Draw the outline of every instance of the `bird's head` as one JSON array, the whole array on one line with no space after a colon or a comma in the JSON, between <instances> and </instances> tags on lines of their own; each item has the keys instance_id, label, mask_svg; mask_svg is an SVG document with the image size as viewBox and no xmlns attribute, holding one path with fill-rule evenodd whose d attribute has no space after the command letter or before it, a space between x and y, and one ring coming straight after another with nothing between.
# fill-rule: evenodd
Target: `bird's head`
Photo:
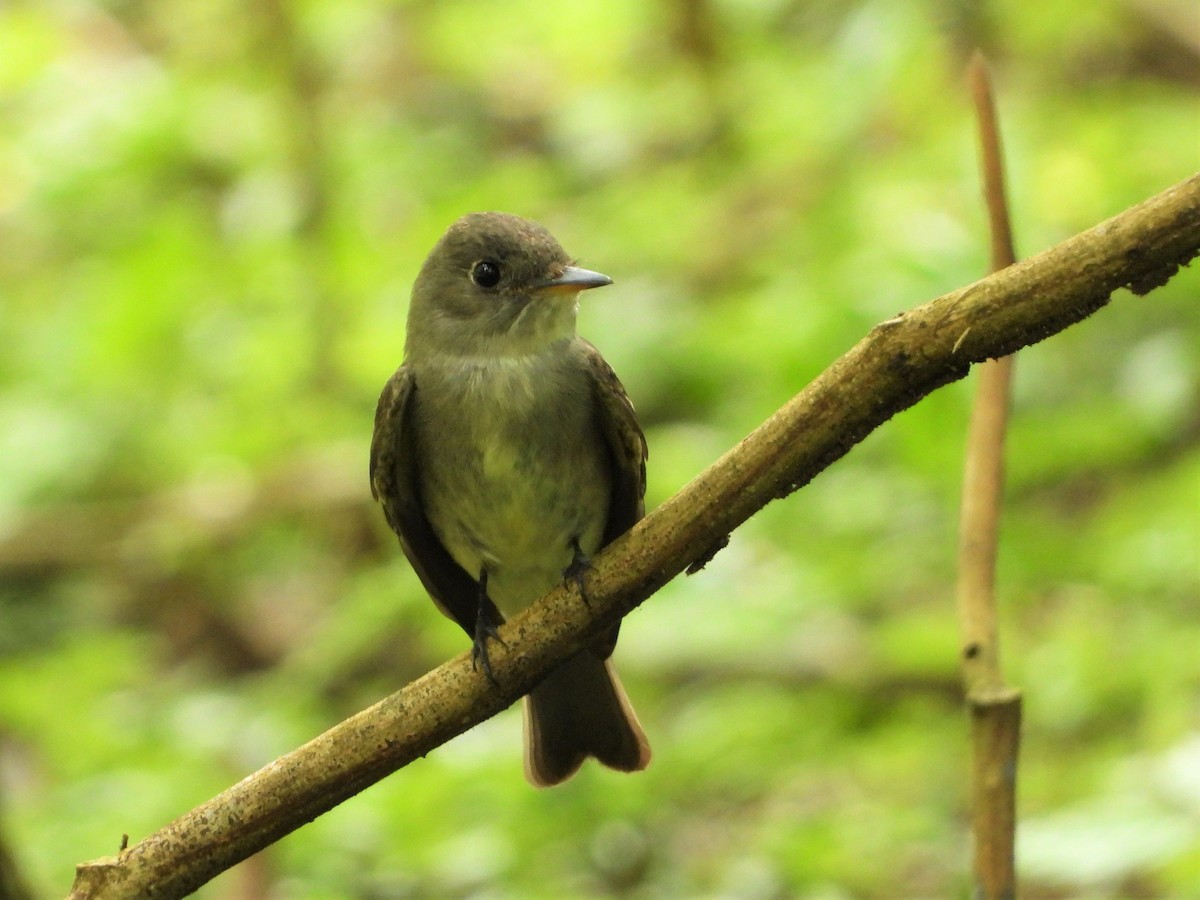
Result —
<instances>
[{"instance_id":1,"label":"bird's head","mask_svg":"<svg viewBox=\"0 0 1200 900\"><path fill-rule=\"evenodd\" d=\"M407 326L406 358L413 359L431 353L465 356L527 356L574 335L578 292L612 283L608 276L576 266L551 234L537 223L512 215L494 212L468 214L453 224L432 249L414 284Z\"/></svg>"}]
</instances>

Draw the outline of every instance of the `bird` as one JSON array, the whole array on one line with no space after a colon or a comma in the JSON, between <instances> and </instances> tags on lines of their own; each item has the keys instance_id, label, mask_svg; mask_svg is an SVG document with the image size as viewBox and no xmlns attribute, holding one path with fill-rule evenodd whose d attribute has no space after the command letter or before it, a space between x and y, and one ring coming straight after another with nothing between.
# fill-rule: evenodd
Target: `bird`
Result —
<instances>
[{"instance_id":1,"label":"bird","mask_svg":"<svg viewBox=\"0 0 1200 900\"><path fill-rule=\"evenodd\" d=\"M575 333L579 293L613 283L609 276L578 266L543 225L505 212L477 212L458 218L435 244L414 281L407 320L403 362L384 387L377 406L370 455L370 486L403 550L437 607L472 638L472 658L493 681L487 646L504 620L562 582L575 583L586 603L585 581L591 557L643 517L648 447L633 406L621 382L598 350ZM588 756L616 771L644 770L652 757L649 743L612 664L619 624L572 655L524 698L525 777L538 788L559 784L574 774Z\"/></svg>"}]
</instances>

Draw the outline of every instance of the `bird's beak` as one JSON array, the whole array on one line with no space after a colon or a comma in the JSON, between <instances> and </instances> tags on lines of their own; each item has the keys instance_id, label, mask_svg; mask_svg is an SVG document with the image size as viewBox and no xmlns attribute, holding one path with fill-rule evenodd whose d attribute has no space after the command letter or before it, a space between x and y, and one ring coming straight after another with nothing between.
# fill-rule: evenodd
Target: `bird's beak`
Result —
<instances>
[{"instance_id":1,"label":"bird's beak","mask_svg":"<svg viewBox=\"0 0 1200 900\"><path fill-rule=\"evenodd\" d=\"M601 273L574 266L567 266L558 277L539 283L536 288L540 291L579 291L608 285L613 283L611 278Z\"/></svg>"}]
</instances>

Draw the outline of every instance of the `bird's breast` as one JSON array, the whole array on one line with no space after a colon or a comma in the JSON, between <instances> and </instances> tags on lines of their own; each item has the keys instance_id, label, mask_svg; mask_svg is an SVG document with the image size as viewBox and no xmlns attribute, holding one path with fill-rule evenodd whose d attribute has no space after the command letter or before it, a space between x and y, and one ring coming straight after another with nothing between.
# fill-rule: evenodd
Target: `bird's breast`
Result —
<instances>
[{"instance_id":1,"label":"bird's breast","mask_svg":"<svg viewBox=\"0 0 1200 900\"><path fill-rule=\"evenodd\" d=\"M572 561L574 539L588 555L599 548L608 512L612 477L606 444L596 425L587 373L558 361L523 365L508 361L418 377L414 423L417 427L419 488L427 519L454 559L473 577L486 567L491 595L504 611L522 607L561 580L561 571Z\"/></svg>"}]
</instances>

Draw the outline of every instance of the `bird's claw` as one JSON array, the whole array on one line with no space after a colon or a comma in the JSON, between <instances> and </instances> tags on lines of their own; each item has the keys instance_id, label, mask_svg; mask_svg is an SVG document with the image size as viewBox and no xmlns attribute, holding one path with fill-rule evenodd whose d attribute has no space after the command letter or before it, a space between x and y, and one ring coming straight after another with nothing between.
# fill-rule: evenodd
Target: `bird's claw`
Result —
<instances>
[{"instance_id":1,"label":"bird's claw","mask_svg":"<svg viewBox=\"0 0 1200 900\"><path fill-rule=\"evenodd\" d=\"M498 686L499 684L493 673L487 648L487 641L491 639L506 647L508 647L498 634L498 625L493 615L495 608L487 594L487 573L485 569L481 574L477 616L474 629L471 658L473 670L477 671L481 666L485 675L492 684Z\"/></svg>"},{"instance_id":2,"label":"bird's claw","mask_svg":"<svg viewBox=\"0 0 1200 900\"><path fill-rule=\"evenodd\" d=\"M582 550L578 538L572 538L571 545L573 552L573 559L562 572L564 582L574 584L577 588L581 598L586 606L590 606L590 599L586 590L585 581L585 574L594 568L589 557Z\"/></svg>"},{"instance_id":3,"label":"bird's claw","mask_svg":"<svg viewBox=\"0 0 1200 900\"><path fill-rule=\"evenodd\" d=\"M481 613L477 620L472 649L472 668L477 671L481 667L486 677L495 685L499 684L493 673L487 647L487 640L494 640L503 646L507 646L500 637L497 628L489 621L487 616Z\"/></svg>"}]
</instances>

